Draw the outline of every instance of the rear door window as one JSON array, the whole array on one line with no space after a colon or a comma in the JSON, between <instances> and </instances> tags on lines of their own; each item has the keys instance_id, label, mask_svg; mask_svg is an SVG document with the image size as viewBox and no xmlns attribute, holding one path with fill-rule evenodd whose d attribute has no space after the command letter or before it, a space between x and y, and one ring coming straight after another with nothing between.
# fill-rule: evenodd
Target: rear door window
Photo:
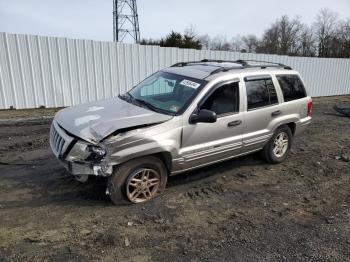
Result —
<instances>
[{"instance_id":1,"label":"rear door window","mask_svg":"<svg viewBox=\"0 0 350 262\"><path fill-rule=\"evenodd\" d=\"M286 102L306 97L306 93L305 88L299 76L297 75L276 75L276 77L279 83L284 97L284 101Z\"/></svg>"},{"instance_id":2,"label":"rear door window","mask_svg":"<svg viewBox=\"0 0 350 262\"><path fill-rule=\"evenodd\" d=\"M248 110L251 110L276 104L278 103L278 100L276 91L272 81L270 78L266 78L268 79L260 79L246 80L246 86L248 106Z\"/></svg>"}]
</instances>

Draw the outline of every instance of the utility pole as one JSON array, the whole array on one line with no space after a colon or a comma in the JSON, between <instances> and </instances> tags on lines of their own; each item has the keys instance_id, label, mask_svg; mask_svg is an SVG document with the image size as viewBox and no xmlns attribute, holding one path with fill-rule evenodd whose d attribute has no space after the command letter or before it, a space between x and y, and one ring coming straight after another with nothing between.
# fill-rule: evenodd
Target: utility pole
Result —
<instances>
[{"instance_id":1,"label":"utility pole","mask_svg":"<svg viewBox=\"0 0 350 262\"><path fill-rule=\"evenodd\" d=\"M125 41L130 40L136 43L140 43L140 34L138 17L136 0L113 0L113 17L114 39L115 42L121 42Z\"/></svg>"}]
</instances>

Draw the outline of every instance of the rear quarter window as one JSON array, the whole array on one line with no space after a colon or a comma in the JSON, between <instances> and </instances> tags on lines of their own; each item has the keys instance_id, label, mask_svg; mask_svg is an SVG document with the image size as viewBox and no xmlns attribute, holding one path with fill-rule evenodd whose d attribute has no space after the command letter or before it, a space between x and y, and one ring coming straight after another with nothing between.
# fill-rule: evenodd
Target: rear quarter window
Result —
<instances>
[{"instance_id":1,"label":"rear quarter window","mask_svg":"<svg viewBox=\"0 0 350 262\"><path fill-rule=\"evenodd\" d=\"M306 97L306 93L305 88L299 76L297 75L276 75L276 77L278 81L282 91L284 97L284 101L286 102L295 100L300 99Z\"/></svg>"}]
</instances>

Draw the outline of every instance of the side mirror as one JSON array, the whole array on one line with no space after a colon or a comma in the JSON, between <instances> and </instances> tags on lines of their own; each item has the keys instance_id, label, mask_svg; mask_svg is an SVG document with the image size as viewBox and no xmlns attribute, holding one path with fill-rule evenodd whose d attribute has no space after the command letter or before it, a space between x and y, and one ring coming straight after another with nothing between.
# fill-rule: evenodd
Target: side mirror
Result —
<instances>
[{"instance_id":1,"label":"side mirror","mask_svg":"<svg viewBox=\"0 0 350 262\"><path fill-rule=\"evenodd\" d=\"M203 109L202 109L192 114L190 118L190 122L191 124L202 123L215 123L217 120L217 116L215 112L209 110Z\"/></svg>"}]
</instances>

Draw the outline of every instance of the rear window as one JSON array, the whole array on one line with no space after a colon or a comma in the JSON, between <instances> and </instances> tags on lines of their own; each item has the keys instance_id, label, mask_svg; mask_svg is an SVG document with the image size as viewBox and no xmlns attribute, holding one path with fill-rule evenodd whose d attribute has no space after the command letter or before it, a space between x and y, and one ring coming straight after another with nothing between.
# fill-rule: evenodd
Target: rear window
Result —
<instances>
[{"instance_id":1,"label":"rear window","mask_svg":"<svg viewBox=\"0 0 350 262\"><path fill-rule=\"evenodd\" d=\"M284 98L286 102L306 97L306 92L303 84L299 76L297 75L276 75L278 81L280 85Z\"/></svg>"},{"instance_id":2,"label":"rear window","mask_svg":"<svg viewBox=\"0 0 350 262\"><path fill-rule=\"evenodd\" d=\"M259 79L257 80L250 80L246 82L247 97L248 103L248 110L250 110L275 104L279 103L278 102L277 96L275 88L271 79Z\"/></svg>"}]
</instances>

